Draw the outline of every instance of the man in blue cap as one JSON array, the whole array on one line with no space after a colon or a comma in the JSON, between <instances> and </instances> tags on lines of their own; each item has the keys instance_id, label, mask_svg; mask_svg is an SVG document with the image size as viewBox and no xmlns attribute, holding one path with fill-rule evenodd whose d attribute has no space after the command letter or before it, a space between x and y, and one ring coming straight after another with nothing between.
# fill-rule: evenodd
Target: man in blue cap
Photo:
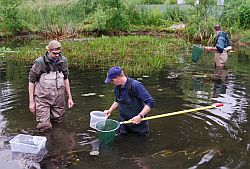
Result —
<instances>
[{"instance_id":1,"label":"man in blue cap","mask_svg":"<svg viewBox=\"0 0 250 169\"><path fill-rule=\"evenodd\" d=\"M105 82L106 83L110 83L114 84L114 88L115 100L109 109L103 112L108 116L115 110L118 108L120 112L120 121L124 121L131 120L134 122L130 124L122 124L118 131L122 135L129 133L135 133L139 135L148 135L149 129L148 121L141 121L151 109L154 105L154 100L147 90L145 88L142 83L138 81L125 76L121 68L117 66L109 68Z\"/></svg>"}]
</instances>

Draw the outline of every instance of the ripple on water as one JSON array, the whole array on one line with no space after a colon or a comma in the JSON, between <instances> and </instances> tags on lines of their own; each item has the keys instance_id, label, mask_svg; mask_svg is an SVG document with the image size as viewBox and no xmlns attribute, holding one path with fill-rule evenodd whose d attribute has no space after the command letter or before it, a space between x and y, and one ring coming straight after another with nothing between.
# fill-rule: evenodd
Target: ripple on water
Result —
<instances>
[{"instance_id":1,"label":"ripple on water","mask_svg":"<svg viewBox=\"0 0 250 169\"><path fill-rule=\"evenodd\" d=\"M242 128L243 124L247 122L247 115L246 111L248 107L249 97L247 93L247 89L244 82L237 80L236 76L228 73L228 77L222 81L212 81L207 84L207 77L200 78L192 77L192 92L188 91L183 91L186 92L184 100L187 102L186 106L189 105L188 107L193 108L189 106L198 107L195 105L204 105L211 104L215 102L223 103L224 106L214 109L210 109L206 111L202 111L190 114L188 115L196 119L203 120L207 125L214 126L218 128L217 133L209 134L215 136L222 135L223 129L229 134L231 138L241 140L240 135L243 131ZM215 95L211 93L219 92Z\"/></svg>"},{"instance_id":2,"label":"ripple on water","mask_svg":"<svg viewBox=\"0 0 250 169\"><path fill-rule=\"evenodd\" d=\"M1 83L1 92L0 97L1 95L0 109L1 111L0 112L3 112L13 108L13 103L17 102L15 91L12 87L12 85L8 82L4 83Z\"/></svg>"}]
</instances>

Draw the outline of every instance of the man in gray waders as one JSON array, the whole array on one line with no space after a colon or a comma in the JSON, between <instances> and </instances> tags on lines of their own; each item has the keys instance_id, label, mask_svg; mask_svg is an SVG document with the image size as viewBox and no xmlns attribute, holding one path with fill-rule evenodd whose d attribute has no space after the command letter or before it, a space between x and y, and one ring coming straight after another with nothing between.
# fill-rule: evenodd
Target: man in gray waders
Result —
<instances>
[{"instance_id":1,"label":"man in gray waders","mask_svg":"<svg viewBox=\"0 0 250 169\"><path fill-rule=\"evenodd\" d=\"M215 52L214 63L215 61L215 67L224 67L225 64L228 58L228 51L232 49L232 47L229 39L228 34L222 31L220 26L219 25L215 25L217 26L214 26L214 31L216 32L216 36L215 43L214 47L205 47L206 50Z\"/></svg>"},{"instance_id":2,"label":"man in gray waders","mask_svg":"<svg viewBox=\"0 0 250 169\"><path fill-rule=\"evenodd\" d=\"M118 132L122 135L129 133L134 133L140 135L148 135L149 129L148 121L140 121L151 109L154 105L154 100L147 90L145 88L142 83L138 81L125 76L124 73L120 67L115 66L110 68L107 74L106 78L105 83L110 83L114 84L114 88L115 100L109 109L103 112L108 116L115 110L118 108L120 112L120 121L126 121L131 119L134 122L131 124L121 124L120 128L119 128Z\"/></svg>"},{"instance_id":3,"label":"man in gray waders","mask_svg":"<svg viewBox=\"0 0 250 169\"><path fill-rule=\"evenodd\" d=\"M47 51L44 56L37 58L34 63L29 73L29 107L30 111L36 114L36 119L38 123L36 128L40 131L45 131L52 128L51 121L59 123L63 120L63 116L65 111L65 98L64 94L66 89L66 91L68 98L68 107L71 108L74 104L72 99L68 77L69 72L68 69L67 59L61 55L61 45L57 40L52 40L46 47Z\"/></svg>"}]
</instances>

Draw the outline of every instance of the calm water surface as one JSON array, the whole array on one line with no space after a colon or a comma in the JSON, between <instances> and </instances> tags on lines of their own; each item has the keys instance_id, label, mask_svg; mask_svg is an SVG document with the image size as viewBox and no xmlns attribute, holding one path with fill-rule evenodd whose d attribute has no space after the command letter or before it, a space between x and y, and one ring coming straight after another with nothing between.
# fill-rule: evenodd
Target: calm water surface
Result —
<instances>
[{"instance_id":1,"label":"calm water surface","mask_svg":"<svg viewBox=\"0 0 250 169\"><path fill-rule=\"evenodd\" d=\"M89 127L90 117L89 113L94 110L103 110L109 108L114 98L112 85L105 85L104 81L107 69L96 71L70 68L70 79L73 97L75 104L74 108L66 110L64 123L58 125L54 125L52 131L41 135L35 131L36 124L35 117L28 109L28 101L27 78L29 69L31 65L0 59L0 84L1 90L0 111L0 154L1 168L8 168L12 169L33 167L40 168L67 168L71 169L90 168L105 168L114 169L118 168L149 169L188 169L203 168L212 169L217 168L221 169L250 168L250 126L249 122L250 110L249 106L250 92L250 60L245 51L231 54L227 68L221 71L214 70L211 62L212 56L207 54L196 64L190 63L190 56L180 56L180 63L170 65L158 74L142 75L134 78L140 80L152 94L156 101L156 105L149 115L153 115L171 112L206 106L216 103L224 103L223 107L153 120L150 120L150 136L145 138L132 135L122 138L117 136L113 146L99 146L97 133ZM35 157L28 154L17 154L10 151L9 140L19 133L47 136L47 141L45 153ZM93 156L89 154L93 150L99 150L99 156ZM115 112L110 118L117 120L119 112ZM85 96L91 92L92 96Z\"/></svg>"}]
</instances>

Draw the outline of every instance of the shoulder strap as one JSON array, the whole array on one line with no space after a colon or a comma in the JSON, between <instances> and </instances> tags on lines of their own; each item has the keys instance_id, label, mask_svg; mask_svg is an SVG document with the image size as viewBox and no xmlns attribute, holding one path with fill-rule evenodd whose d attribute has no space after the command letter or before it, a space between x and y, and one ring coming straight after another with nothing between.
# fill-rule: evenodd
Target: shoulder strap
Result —
<instances>
[{"instance_id":1,"label":"shoulder strap","mask_svg":"<svg viewBox=\"0 0 250 169\"><path fill-rule=\"evenodd\" d=\"M133 90L132 83L133 83L133 79L128 78L128 93L129 97L135 98L135 94Z\"/></svg>"},{"instance_id":2,"label":"shoulder strap","mask_svg":"<svg viewBox=\"0 0 250 169\"><path fill-rule=\"evenodd\" d=\"M231 46L231 41L230 43L229 35L224 36L226 37L226 46L225 47Z\"/></svg>"},{"instance_id":3,"label":"shoulder strap","mask_svg":"<svg viewBox=\"0 0 250 169\"><path fill-rule=\"evenodd\" d=\"M50 73L51 70L49 65L45 60L45 56L43 56L43 60L45 65L46 72L49 73Z\"/></svg>"},{"instance_id":4,"label":"shoulder strap","mask_svg":"<svg viewBox=\"0 0 250 169\"><path fill-rule=\"evenodd\" d=\"M59 62L57 64L58 71L61 73L63 70L63 65L66 64L67 64L67 59L65 57L61 56L61 58Z\"/></svg>"},{"instance_id":5,"label":"shoulder strap","mask_svg":"<svg viewBox=\"0 0 250 169\"><path fill-rule=\"evenodd\" d=\"M63 63L58 63L58 70L61 74L62 71Z\"/></svg>"}]
</instances>

